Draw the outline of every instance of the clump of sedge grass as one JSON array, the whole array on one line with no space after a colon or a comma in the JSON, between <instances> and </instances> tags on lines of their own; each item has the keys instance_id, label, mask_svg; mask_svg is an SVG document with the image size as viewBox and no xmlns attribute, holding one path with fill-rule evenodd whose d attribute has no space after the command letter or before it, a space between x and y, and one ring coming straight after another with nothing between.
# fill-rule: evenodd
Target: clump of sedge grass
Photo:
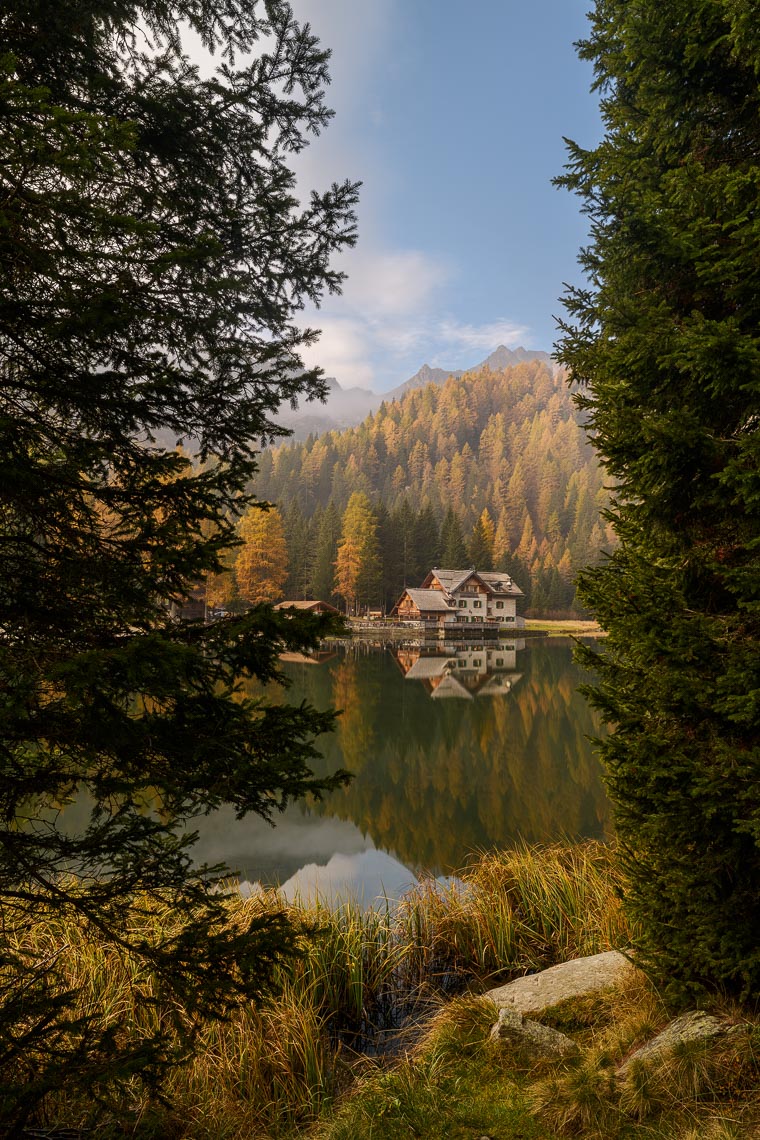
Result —
<instances>
[{"instance_id":1,"label":"clump of sedge grass","mask_svg":"<svg viewBox=\"0 0 760 1140\"><path fill-rule=\"evenodd\" d=\"M760 1076L760 1027L739 1019L725 1036L712 1040L684 1042L669 1051L638 1060L634 1058L623 1071L619 1066L635 1049L654 1036L670 1020L668 1010L642 974L636 973L623 985L598 998L599 1006L609 1005L609 1011L598 1009L596 1023L600 1031L587 1037L581 1058L557 1068L551 1075L533 1084L529 1100L540 1119L558 1136L612 1137L645 1134L689 1140L760 1135L758 1084ZM561 1009L542 1019L556 1025L563 1017ZM740 1017L738 1010L720 1010L728 1019ZM725 1119L726 1107L735 1120Z\"/></svg>"},{"instance_id":2,"label":"clump of sedge grass","mask_svg":"<svg viewBox=\"0 0 760 1140\"><path fill-rule=\"evenodd\" d=\"M405 964L411 979L476 977L481 979L543 968L556 962L626 945L631 938L619 902L620 881L608 848L594 842L571 847L557 845L541 848L522 845L512 850L482 856L463 872L460 882L443 889L435 881L422 884L403 899L398 917L401 928L399 938L407 949Z\"/></svg>"}]
</instances>

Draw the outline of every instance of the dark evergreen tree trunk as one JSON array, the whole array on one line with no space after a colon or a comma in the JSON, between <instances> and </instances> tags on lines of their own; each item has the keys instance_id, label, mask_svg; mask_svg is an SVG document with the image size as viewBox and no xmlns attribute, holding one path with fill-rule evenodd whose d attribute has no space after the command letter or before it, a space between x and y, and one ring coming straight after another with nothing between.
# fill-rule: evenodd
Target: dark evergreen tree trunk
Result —
<instances>
[{"instance_id":1,"label":"dark evergreen tree trunk","mask_svg":"<svg viewBox=\"0 0 760 1140\"><path fill-rule=\"evenodd\" d=\"M580 387L593 438L616 487L611 519L621 544L603 564L584 573L581 594L610 634L595 662L599 679L592 698L615 729L602 748L615 808L621 855L630 876L629 912L644 928L638 952L659 979L681 994L714 986L745 997L760 989L760 307L760 30L756 5L744 2L598 0L581 54L594 62L607 130L604 140L590 153L571 145L569 172L563 181L582 196L591 219L591 246L581 257L590 285L570 292L567 302L571 317L558 353Z\"/></svg>"}]
</instances>

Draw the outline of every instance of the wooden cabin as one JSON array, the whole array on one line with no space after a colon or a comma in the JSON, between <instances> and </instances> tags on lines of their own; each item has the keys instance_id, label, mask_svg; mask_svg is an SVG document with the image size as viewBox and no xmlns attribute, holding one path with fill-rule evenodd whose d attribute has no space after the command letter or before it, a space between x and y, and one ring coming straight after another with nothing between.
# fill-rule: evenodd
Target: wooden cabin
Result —
<instances>
[{"instance_id":1,"label":"wooden cabin","mask_svg":"<svg viewBox=\"0 0 760 1140\"><path fill-rule=\"evenodd\" d=\"M406 589L390 614L401 621L447 626L470 624L504 625L521 623L516 614L516 600L524 595L509 575L503 572L485 572L474 570L451 570L435 568L429 572L420 588Z\"/></svg>"},{"instance_id":2,"label":"wooden cabin","mask_svg":"<svg viewBox=\"0 0 760 1140\"><path fill-rule=\"evenodd\" d=\"M422 622L426 624L442 625L455 623L457 619L456 606L448 600L440 590L430 589L411 589L407 588L391 612L391 616L403 622Z\"/></svg>"},{"instance_id":3,"label":"wooden cabin","mask_svg":"<svg viewBox=\"0 0 760 1140\"><path fill-rule=\"evenodd\" d=\"M458 621L464 623L482 623L517 624L516 602L524 594L506 572L467 570L452 570L433 568L422 584L422 589L440 591L456 608Z\"/></svg>"}]
</instances>

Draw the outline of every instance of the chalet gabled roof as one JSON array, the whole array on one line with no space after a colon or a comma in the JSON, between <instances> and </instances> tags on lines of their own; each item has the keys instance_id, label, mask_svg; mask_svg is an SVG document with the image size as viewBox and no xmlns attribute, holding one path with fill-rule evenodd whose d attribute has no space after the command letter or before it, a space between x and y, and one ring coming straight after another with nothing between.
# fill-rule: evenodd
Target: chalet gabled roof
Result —
<instances>
[{"instance_id":1,"label":"chalet gabled roof","mask_svg":"<svg viewBox=\"0 0 760 1140\"><path fill-rule=\"evenodd\" d=\"M425 582L426 584L434 578L439 582L445 592L451 593L458 588L468 579L476 573L475 569L471 568L466 570L453 570L433 568L426 577Z\"/></svg>"},{"instance_id":2,"label":"chalet gabled roof","mask_svg":"<svg viewBox=\"0 0 760 1140\"><path fill-rule=\"evenodd\" d=\"M461 682L458 678L451 673L443 677L439 684L434 688L430 695L433 699L451 698L464 699L471 701L474 699L472 694Z\"/></svg>"},{"instance_id":3,"label":"chalet gabled roof","mask_svg":"<svg viewBox=\"0 0 760 1140\"><path fill-rule=\"evenodd\" d=\"M522 596L523 592L514 582L509 574L505 572L489 571L478 571L478 575L483 582L495 593L501 595Z\"/></svg>"},{"instance_id":4,"label":"chalet gabled roof","mask_svg":"<svg viewBox=\"0 0 760 1140\"><path fill-rule=\"evenodd\" d=\"M445 593L452 594L463 586L469 579L474 577L491 593L502 596L522 596L522 592L506 572L479 571L474 568L453 570L449 569L433 568L426 577L424 585L434 578L439 582Z\"/></svg>"}]
</instances>

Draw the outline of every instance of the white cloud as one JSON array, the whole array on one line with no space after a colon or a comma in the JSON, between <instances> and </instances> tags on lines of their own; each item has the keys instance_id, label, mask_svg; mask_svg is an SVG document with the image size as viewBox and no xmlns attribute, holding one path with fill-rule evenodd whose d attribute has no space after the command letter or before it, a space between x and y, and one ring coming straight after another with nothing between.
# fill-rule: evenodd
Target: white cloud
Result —
<instances>
[{"instance_id":1,"label":"white cloud","mask_svg":"<svg viewBox=\"0 0 760 1140\"><path fill-rule=\"evenodd\" d=\"M344 290L345 303L365 313L369 319L408 317L427 308L436 289L445 284L451 274L442 261L418 250L370 251L359 248L346 267L350 275Z\"/></svg>"},{"instance_id":2,"label":"white cloud","mask_svg":"<svg viewBox=\"0 0 760 1140\"><path fill-rule=\"evenodd\" d=\"M333 903L351 901L365 907L379 901L382 906L385 900L396 900L416 885L417 877L395 858L382 851L373 849L354 854L334 853L326 864L311 863L303 867L282 885L281 892L287 901L298 899L308 902L320 899Z\"/></svg>"},{"instance_id":3,"label":"white cloud","mask_svg":"<svg viewBox=\"0 0 760 1140\"><path fill-rule=\"evenodd\" d=\"M328 375L336 376L343 387L375 387L378 379L377 360L381 359L402 371L409 353L424 351L430 339L432 316L437 293L450 279L450 271L442 261L416 250L372 250L365 248L352 251L343 258L343 266L349 275L342 296L327 300L322 310L306 312L303 323L322 329L319 341L302 353L307 364L321 366Z\"/></svg>"},{"instance_id":4,"label":"white cloud","mask_svg":"<svg viewBox=\"0 0 760 1140\"><path fill-rule=\"evenodd\" d=\"M418 250L373 251L363 250L346 257L343 263L349 275L342 297L328 299L322 310L305 313L304 323L322 330L318 342L304 351L306 364L322 366L328 376L335 376L343 387L362 387L380 391L404 381L425 362L442 367L471 367L501 344L512 348L531 341L529 329L503 318L480 324L463 323L450 316L440 317L438 302L452 275L449 265Z\"/></svg>"},{"instance_id":5,"label":"white cloud","mask_svg":"<svg viewBox=\"0 0 760 1140\"><path fill-rule=\"evenodd\" d=\"M301 323L322 330L318 342L302 352L307 365L319 365L345 387L357 386L382 391L405 380L425 362L452 368L472 366L500 344L512 347L531 340L528 330L502 318L481 324L461 323L452 312L452 288L457 269L438 253L412 248L389 248L383 231L387 192L396 174L373 144L383 126L382 90L395 61L393 39L398 33L400 0L372 0L372 4L350 0L293 0L294 15L302 23L308 22L324 46L332 50L330 65L332 82L326 93L326 102L337 112L329 127L292 161L304 198L313 187L320 190L345 178L364 180L359 207L359 243L355 249L346 251L340 261L348 276L342 296L326 298L322 309L303 312ZM196 59L202 54L195 39L187 38Z\"/></svg>"},{"instance_id":6,"label":"white cloud","mask_svg":"<svg viewBox=\"0 0 760 1140\"><path fill-rule=\"evenodd\" d=\"M442 343L466 349L493 351L499 344L510 348L516 347L529 336L529 330L505 319L501 319L480 325L463 324L451 319L447 319L440 322L437 329L438 338Z\"/></svg>"},{"instance_id":7,"label":"white cloud","mask_svg":"<svg viewBox=\"0 0 760 1140\"><path fill-rule=\"evenodd\" d=\"M511 348L531 341L529 329L504 318L478 324L463 323L450 316L439 316L439 301L453 274L447 264L418 250L373 251L363 250L344 258L344 266L349 275L342 297L328 299L323 309L306 313L303 322L322 330L318 342L303 352L306 363L323 367L327 375L335 376L343 387L359 386L379 391L398 384L413 374L424 362L452 368L473 366L501 344Z\"/></svg>"},{"instance_id":8,"label":"white cloud","mask_svg":"<svg viewBox=\"0 0 760 1140\"><path fill-rule=\"evenodd\" d=\"M309 322L313 325L317 323L322 332L317 343L301 351L306 366L321 366L327 375L336 377L342 386L372 388L375 373L370 357L370 346L363 323L349 318L334 318L321 316Z\"/></svg>"}]
</instances>

